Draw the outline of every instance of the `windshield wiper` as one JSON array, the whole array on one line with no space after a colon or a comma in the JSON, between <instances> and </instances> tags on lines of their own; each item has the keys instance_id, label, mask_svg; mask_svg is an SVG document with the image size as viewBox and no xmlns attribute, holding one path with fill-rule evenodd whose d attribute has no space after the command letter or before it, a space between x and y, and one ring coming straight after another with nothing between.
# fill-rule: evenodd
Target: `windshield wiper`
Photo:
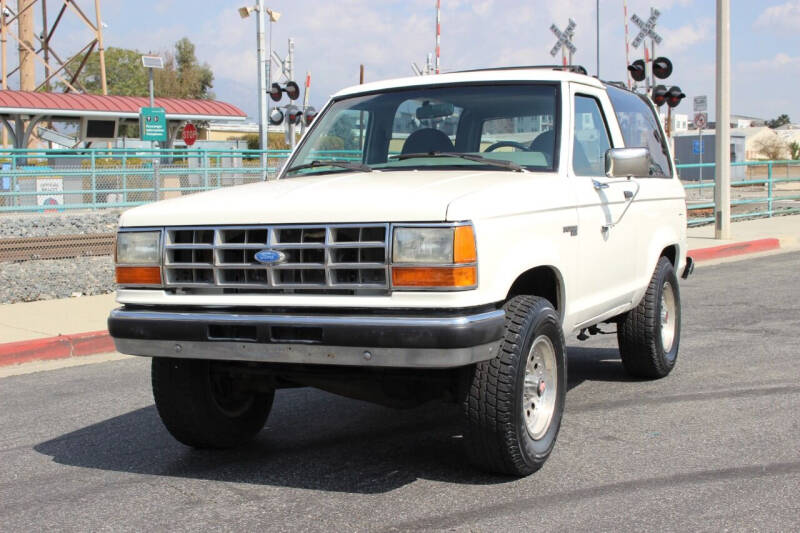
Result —
<instances>
[{"instance_id":1,"label":"windshield wiper","mask_svg":"<svg viewBox=\"0 0 800 533\"><path fill-rule=\"evenodd\" d=\"M372 168L365 164L342 160L314 160L309 163L290 167L285 172L290 172L304 169L330 166L342 168L350 170L365 172L372 172Z\"/></svg>"},{"instance_id":2,"label":"windshield wiper","mask_svg":"<svg viewBox=\"0 0 800 533\"><path fill-rule=\"evenodd\" d=\"M511 161L491 159L475 154L468 153L432 151L427 153L410 153L391 156L389 157L398 160L415 159L413 158L447 157L458 158L476 162L520 172L527 172L523 167Z\"/></svg>"}]
</instances>

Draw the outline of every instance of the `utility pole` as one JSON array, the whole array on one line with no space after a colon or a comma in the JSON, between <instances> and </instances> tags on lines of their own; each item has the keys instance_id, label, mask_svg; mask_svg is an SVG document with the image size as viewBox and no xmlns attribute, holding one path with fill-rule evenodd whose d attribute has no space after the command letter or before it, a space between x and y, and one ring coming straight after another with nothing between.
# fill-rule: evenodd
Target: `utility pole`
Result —
<instances>
[{"instance_id":1,"label":"utility pole","mask_svg":"<svg viewBox=\"0 0 800 533\"><path fill-rule=\"evenodd\" d=\"M716 127L715 146L716 156L715 175L716 183L714 191L715 209L715 239L730 239L730 233L730 56L730 0L717 0L716 5Z\"/></svg>"},{"instance_id":2,"label":"utility pole","mask_svg":"<svg viewBox=\"0 0 800 533\"><path fill-rule=\"evenodd\" d=\"M34 0L20 0L18 3L18 23L19 41L18 45L20 73L20 91L34 91L36 87L35 68L34 58L35 54L34 49L34 13L33 6Z\"/></svg>"},{"instance_id":3,"label":"utility pole","mask_svg":"<svg viewBox=\"0 0 800 533\"><path fill-rule=\"evenodd\" d=\"M596 64L596 76L600 79L600 38L599 34L600 30L600 23L599 19L600 15L599 6L599 0L596 0Z\"/></svg>"},{"instance_id":4,"label":"utility pole","mask_svg":"<svg viewBox=\"0 0 800 533\"><path fill-rule=\"evenodd\" d=\"M101 88L103 95L107 95L107 84L105 64L104 48L102 32L102 27L103 23L101 19L100 8L100 0L95 0L96 28L96 37L98 49L98 57L100 65ZM44 5L47 0L42 0Z\"/></svg>"},{"instance_id":5,"label":"utility pole","mask_svg":"<svg viewBox=\"0 0 800 533\"><path fill-rule=\"evenodd\" d=\"M258 0L257 5L257 53L258 73L259 133L260 165L262 172L262 180L267 180L267 159L265 151L268 145L267 98L267 91L265 47L265 11L264 0Z\"/></svg>"}]
</instances>

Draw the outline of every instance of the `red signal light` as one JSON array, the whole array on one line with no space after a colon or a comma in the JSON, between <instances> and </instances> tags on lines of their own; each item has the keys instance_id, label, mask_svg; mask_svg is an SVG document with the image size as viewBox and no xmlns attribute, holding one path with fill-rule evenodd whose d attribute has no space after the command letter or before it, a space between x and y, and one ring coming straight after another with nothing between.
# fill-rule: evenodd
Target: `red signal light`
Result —
<instances>
[{"instance_id":1,"label":"red signal light","mask_svg":"<svg viewBox=\"0 0 800 533\"><path fill-rule=\"evenodd\" d=\"M644 80L646 76L645 62L640 59L635 61L630 65L627 68L631 76L635 81L639 82Z\"/></svg>"},{"instance_id":2,"label":"red signal light","mask_svg":"<svg viewBox=\"0 0 800 533\"><path fill-rule=\"evenodd\" d=\"M652 100L656 106L662 106L667 101L668 97L668 92L667 88L663 85L658 85L652 89Z\"/></svg>"},{"instance_id":3,"label":"red signal light","mask_svg":"<svg viewBox=\"0 0 800 533\"><path fill-rule=\"evenodd\" d=\"M667 104L673 108L677 106L681 103L682 99L686 96L678 86L672 86L667 93L666 98Z\"/></svg>"}]
</instances>

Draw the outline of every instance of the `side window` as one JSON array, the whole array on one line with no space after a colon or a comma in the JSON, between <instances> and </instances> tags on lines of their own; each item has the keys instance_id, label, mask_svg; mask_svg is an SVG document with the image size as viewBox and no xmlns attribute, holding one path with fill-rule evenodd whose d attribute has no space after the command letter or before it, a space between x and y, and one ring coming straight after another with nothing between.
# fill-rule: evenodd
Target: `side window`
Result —
<instances>
[{"instance_id":1,"label":"side window","mask_svg":"<svg viewBox=\"0 0 800 533\"><path fill-rule=\"evenodd\" d=\"M582 95L575 95L575 118L573 160L573 170L577 176L603 176L605 172L605 153L611 146L607 127L598 102L595 98Z\"/></svg>"},{"instance_id":2,"label":"side window","mask_svg":"<svg viewBox=\"0 0 800 533\"><path fill-rule=\"evenodd\" d=\"M615 111L626 147L645 147L649 149L650 155L650 177L672 177L672 170L670 164L667 145L657 118L647 103L637 94L608 85L607 92Z\"/></svg>"},{"instance_id":3,"label":"side window","mask_svg":"<svg viewBox=\"0 0 800 533\"><path fill-rule=\"evenodd\" d=\"M339 113L328 134L320 138L310 153L314 156L321 159L348 159L359 161L363 160L363 152L370 116L369 112L347 109Z\"/></svg>"}]
</instances>

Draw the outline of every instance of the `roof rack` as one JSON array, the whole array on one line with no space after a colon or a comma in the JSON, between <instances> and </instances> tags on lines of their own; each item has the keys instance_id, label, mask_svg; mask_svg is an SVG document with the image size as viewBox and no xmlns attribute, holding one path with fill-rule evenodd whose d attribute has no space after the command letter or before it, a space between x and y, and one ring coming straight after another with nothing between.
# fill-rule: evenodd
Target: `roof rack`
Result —
<instances>
[{"instance_id":1,"label":"roof rack","mask_svg":"<svg viewBox=\"0 0 800 533\"><path fill-rule=\"evenodd\" d=\"M451 73L464 73L486 71L519 70L536 69L556 70L572 72L578 74L587 75L586 69L580 65L561 65L556 64L552 65L538 65L516 66L497 67L473 69L454 71Z\"/></svg>"}]
</instances>

